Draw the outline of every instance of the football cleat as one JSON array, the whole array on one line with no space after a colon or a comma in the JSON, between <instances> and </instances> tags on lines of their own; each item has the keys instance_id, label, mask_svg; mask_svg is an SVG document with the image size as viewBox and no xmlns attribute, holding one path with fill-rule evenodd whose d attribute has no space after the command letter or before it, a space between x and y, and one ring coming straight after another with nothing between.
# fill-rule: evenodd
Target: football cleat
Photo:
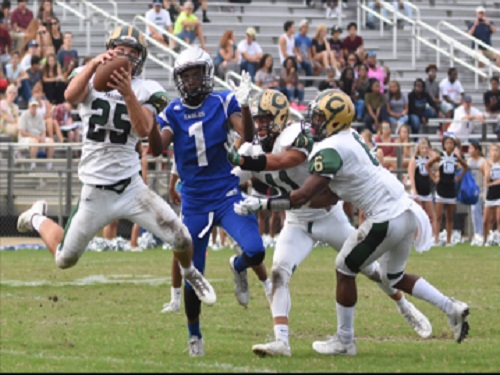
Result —
<instances>
[{"instance_id":1,"label":"football cleat","mask_svg":"<svg viewBox=\"0 0 500 375\"><path fill-rule=\"evenodd\" d=\"M180 310L180 301L176 300L173 300L168 303L165 303L161 312L162 313L172 312L176 312Z\"/></svg>"},{"instance_id":2,"label":"football cleat","mask_svg":"<svg viewBox=\"0 0 500 375\"><path fill-rule=\"evenodd\" d=\"M33 216L37 215L41 215L46 216L48 207L47 201L41 200L35 202L30 209L27 210L20 215L17 222L17 229L20 233L24 233L29 232L34 230L32 224L32 220Z\"/></svg>"},{"instance_id":3,"label":"football cleat","mask_svg":"<svg viewBox=\"0 0 500 375\"><path fill-rule=\"evenodd\" d=\"M238 272L234 267L234 262L237 256L238 255L233 255L230 259L229 263L234 276L234 292L236 297L238 301L242 306L247 307L249 302L249 290L247 276L247 271Z\"/></svg>"},{"instance_id":4,"label":"football cleat","mask_svg":"<svg viewBox=\"0 0 500 375\"><path fill-rule=\"evenodd\" d=\"M189 355L192 357L196 357L203 356L205 355L204 350L204 343L202 338L198 338L197 336L193 336L189 339L188 343L188 347Z\"/></svg>"},{"instance_id":5,"label":"football cleat","mask_svg":"<svg viewBox=\"0 0 500 375\"><path fill-rule=\"evenodd\" d=\"M315 341L312 345L313 349L318 353L324 355L344 355L355 356L357 353L357 349L354 341L350 343L346 344L342 343L339 338L337 334L336 335L327 337L327 341Z\"/></svg>"},{"instance_id":6,"label":"football cleat","mask_svg":"<svg viewBox=\"0 0 500 375\"><path fill-rule=\"evenodd\" d=\"M194 269L191 273L184 275L184 278L192 287L200 301L208 305L213 305L216 301L216 295L214 289L208 281L198 270Z\"/></svg>"},{"instance_id":7,"label":"football cleat","mask_svg":"<svg viewBox=\"0 0 500 375\"><path fill-rule=\"evenodd\" d=\"M276 340L271 342L263 344L257 344L252 346L253 353L261 357L272 356L284 356L291 357L291 351L289 345L280 340Z\"/></svg>"},{"instance_id":8,"label":"football cleat","mask_svg":"<svg viewBox=\"0 0 500 375\"><path fill-rule=\"evenodd\" d=\"M428 338L432 333L432 327L427 317L420 311L410 302L408 301L405 308L398 310L412 328L416 331L419 336L423 338Z\"/></svg>"},{"instance_id":9,"label":"football cleat","mask_svg":"<svg viewBox=\"0 0 500 375\"><path fill-rule=\"evenodd\" d=\"M467 337L469 330L469 324L467 318L469 314L469 309L467 304L463 302L450 298L453 304L453 313L448 315L449 325L453 330L454 334L454 338L456 342L460 343Z\"/></svg>"}]
</instances>

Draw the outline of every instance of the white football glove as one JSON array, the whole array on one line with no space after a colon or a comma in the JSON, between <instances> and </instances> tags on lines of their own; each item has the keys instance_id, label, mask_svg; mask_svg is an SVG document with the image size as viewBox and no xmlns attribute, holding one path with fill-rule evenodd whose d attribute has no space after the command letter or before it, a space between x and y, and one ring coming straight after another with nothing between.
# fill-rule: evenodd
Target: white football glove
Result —
<instances>
[{"instance_id":1,"label":"white football glove","mask_svg":"<svg viewBox=\"0 0 500 375\"><path fill-rule=\"evenodd\" d=\"M244 200L234 204L234 210L238 215L245 216L250 215L262 210L266 210L268 200L251 196L249 196Z\"/></svg>"},{"instance_id":2,"label":"white football glove","mask_svg":"<svg viewBox=\"0 0 500 375\"><path fill-rule=\"evenodd\" d=\"M236 99L241 107L248 107L250 102L251 82L251 77L247 71L242 71L240 84L237 86L232 79L229 83L231 89L234 93Z\"/></svg>"}]
</instances>

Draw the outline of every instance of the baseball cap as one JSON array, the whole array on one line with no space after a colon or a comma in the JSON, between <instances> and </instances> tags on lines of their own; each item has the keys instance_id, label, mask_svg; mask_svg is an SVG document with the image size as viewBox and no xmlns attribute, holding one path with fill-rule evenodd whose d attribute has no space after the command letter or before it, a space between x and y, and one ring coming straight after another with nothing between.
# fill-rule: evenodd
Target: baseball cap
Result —
<instances>
[{"instance_id":1,"label":"baseball cap","mask_svg":"<svg viewBox=\"0 0 500 375\"><path fill-rule=\"evenodd\" d=\"M154 0L153 2L153 6L154 5L162 6L163 4L161 0Z\"/></svg>"},{"instance_id":2,"label":"baseball cap","mask_svg":"<svg viewBox=\"0 0 500 375\"><path fill-rule=\"evenodd\" d=\"M34 98L32 98L29 102L29 106L35 105L38 106L38 101Z\"/></svg>"},{"instance_id":3,"label":"baseball cap","mask_svg":"<svg viewBox=\"0 0 500 375\"><path fill-rule=\"evenodd\" d=\"M466 103L472 103L472 97L470 95L466 95L463 97L463 101Z\"/></svg>"},{"instance_id":4,"label":"baseball cap","mask_svg":"<svg viewBox=\"0 0 500 375\"><path fill-rule=\"evenodd\" d=\"M482 6L478 6L476 9L476 13L482 12L486 12L485 8Z\"/></svg>"},{"instance_id":5,"label":"baseball cap","mask_svg":"<svg viewBox=\"0 0 500 375\"><path fill-rule=\"evenodd\" d=\"M370 51L369 51L365 54L368 56L375 56L377 55L376 51L372 50Z\"/></svg>"},{"instance_id":6,"label":"baseball cap","mask_svg":"<svg viewBox=\"0 0 500 375\"><path fill-rule=\"evenodd\" d=\"M332 26L331 30L331 34L335 34L333 33L338 32L342 33L342 28L338 26L334 25L335 26Z\"/></svg>"},{"instance_id":7,"label":"baseball cap","mask_svg":"<svg viewBox=\"0 0 500 375\"><path fill-rule=\"evenodd\" d=\"M32 46L38 47L39 45L37 41L35 40L31 40L31 41L27 43L27 48L31 47Z\"/></svg>"},{"instance_id":8,"label":"baseball cap","mask_svg":"<svg viewBox=\"0 0 500 375\"><path fill-rule=\"evenodd\" d=\"M246 30L246 34L254 37L256 36L256 30L252 27L248 27Z\"/></svg>"}]
</instances>

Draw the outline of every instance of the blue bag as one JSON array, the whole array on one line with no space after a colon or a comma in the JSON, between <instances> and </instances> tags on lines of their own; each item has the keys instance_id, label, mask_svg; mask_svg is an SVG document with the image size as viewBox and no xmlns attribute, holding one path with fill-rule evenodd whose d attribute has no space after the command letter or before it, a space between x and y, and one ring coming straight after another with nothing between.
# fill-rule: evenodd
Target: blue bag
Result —
<instances>
[{"instance_id":1,"label":"blue bag","mask_svg":"<svg viewBox=\"0 0 500 375\"><path fill-rule=\"evenodd\" d=\"M474 205L478 202L479 198L480 190L470 170L467 170L457 188L457 200L465 205ZM463 171L459 170L456 175L457 176Z\"/></svg>"}]
</instances>

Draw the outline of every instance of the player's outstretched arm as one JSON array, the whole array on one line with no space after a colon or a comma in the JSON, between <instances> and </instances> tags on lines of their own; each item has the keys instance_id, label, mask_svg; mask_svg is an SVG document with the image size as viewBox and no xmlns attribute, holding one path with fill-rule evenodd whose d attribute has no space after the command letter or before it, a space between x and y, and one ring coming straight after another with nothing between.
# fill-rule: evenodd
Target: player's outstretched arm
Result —
<instances>
[{"instance_id":1,"label":"player's outstretched arm","mask_svg":"<svg viewBox=\"0 0 500 375\"><path fill-rule=\"evenodd\" d=\"M253 142L255 128L252 116L249 107L251 87L251 79L249 73L244 70L241 75L241 82L237 87L231 80L229 83L234 93L236 99L241 108L241 116L235 113L230 116L231 125L238 134L243 137L244 141L249 142Z\"/></svg>"},{"instance_id":2,"label":"player's outstretched arm","mask_svg":"<svg viewBox=\"0 0 500 375\"><path fill-rule=\"evenodd\" d=\"M295 149L292 149L281 152L280 154L262 154L255 157L239 155L234 151L228 150L228 157L231 163L234 165L240 166L242 170L255 171L276 171L288 169L299 165L306 160L307 155L300 151Z\"/></svg>"}]
</instances>

